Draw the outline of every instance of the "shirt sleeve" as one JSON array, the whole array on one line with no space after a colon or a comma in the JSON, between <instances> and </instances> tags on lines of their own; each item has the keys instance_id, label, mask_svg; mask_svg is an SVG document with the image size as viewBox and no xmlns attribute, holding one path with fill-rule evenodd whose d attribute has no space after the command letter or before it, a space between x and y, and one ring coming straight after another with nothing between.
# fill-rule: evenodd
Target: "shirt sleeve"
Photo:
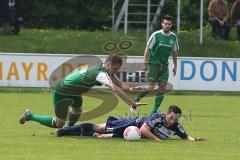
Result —
<instances>
[{"instance_id":1,"label":"shirt sleeve","mask_svg":"<svg viewBox=\"0 0 240 160\"><path fill-rule=\"evenodd\" d=\"M147 43L147 47L150 49L152 49L156 42L156 39L155 34L152 34Z\"/></svg>"},{"instance_id":2,"label":"shirt sleeve","mask_svg":"<svg viewBox=\"0 0 240 160\"><path fill-rule=\"evenodd\" d=\"M107 73L105 72L101 72L97 75L96 80L96 81L104 85L111 83L112 83L111 79Z\"/></svg>"},{"instance_id":3,"label":"shirt sleeve","mask_svg":"<svg viewBox=\"0 0 240 160\"><path fill-rule=\"evenodd\" d=\"M186 132L183 127L179 124L178 123L176 130L176 136L177 134L180 138L184 139L188 136Z\"/></svg>"}]
</instances>

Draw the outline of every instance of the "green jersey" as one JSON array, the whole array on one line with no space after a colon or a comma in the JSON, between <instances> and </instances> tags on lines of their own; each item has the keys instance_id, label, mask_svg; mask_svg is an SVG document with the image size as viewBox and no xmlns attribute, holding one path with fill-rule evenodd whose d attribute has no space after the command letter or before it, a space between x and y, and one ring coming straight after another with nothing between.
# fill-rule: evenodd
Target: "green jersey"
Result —
<instances>
[{"instance_id":1,"label":"green jersey","mask_svg":"<svg viewBox=\"0 0 240 160\"><path fill-rule=\"evenodd\" d=\"M178 44L177 37L173 32L171 32L168 34L164 33L163 30L159 30L161 31L157 31L152 34L147 43L147 47L151 50L148 58L148 62L149 64L154 63L166 65L168 65L168 59L172 52L176 52L179 48Z\"/></svg>"},{"instance_id":2,"label":"green jersey","mask_svg":"<svg viewBox=\"0 0 240 160\"><path fill-rule=\"evenodd\" d=\"M75 70L64 79L59 81L56 86L55 89L58 93L62 94L73 95L80 95L85 92L86 92L94 86L98 86L105 85L109 83L112 83L111 79L108 74L103 64L100 64L96 66L91 68L84 68L80 70L78 69Z\"/></svg>"}]
</instances>

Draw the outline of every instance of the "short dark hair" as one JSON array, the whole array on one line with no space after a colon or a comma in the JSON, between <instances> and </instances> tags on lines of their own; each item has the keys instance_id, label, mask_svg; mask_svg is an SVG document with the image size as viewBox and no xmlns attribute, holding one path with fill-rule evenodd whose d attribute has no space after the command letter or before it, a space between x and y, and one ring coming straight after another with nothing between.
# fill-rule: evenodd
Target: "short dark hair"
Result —
<instances>
[{"instance_id":1,"label":"short dark hair","mask_svg":"<svg viewBox=\"0 0 240 160\"><path fill-rule=\"evenodd\" d=\"M122 65L122 59L119 55L113 54L111 55L109 55L106 60L106 62L111 62L111 64L117 64Z\"/></svg>"},{"instance_id":2,"label":"short dark hair","mask_svg":"<svg viewBox=\"0 0 240 160\"><path fill-rule=\"evenodd\" d=\"M171 105L170 107L169 105L168 112L169 113L174 112L172 113L178 114L179 113L181 117L182 112L180 108L179 107L175 105Z\"/></svg>"},{"instance_id":3,"label":"short dark hair","mask_svg":"<svg viewBox=\"0 0 240 160\"><path fill-rule=\"evenodd\" d=\"M162 21L167 20L172 22L173 21L173 17L169 15L165 15L162 20Z\"/></svg>"}]
</instances>

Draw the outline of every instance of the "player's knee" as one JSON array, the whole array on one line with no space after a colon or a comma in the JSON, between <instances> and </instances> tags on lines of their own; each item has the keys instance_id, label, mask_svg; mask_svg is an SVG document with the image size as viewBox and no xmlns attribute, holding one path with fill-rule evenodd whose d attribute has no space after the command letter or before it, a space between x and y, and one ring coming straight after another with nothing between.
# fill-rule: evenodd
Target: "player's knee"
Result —
<instances>
[{"instance_id":1,"label":"player's knee","mask_svg":"<svg viewBox=\"0 0 240 160\"><path fill-rule=\"evenodd\" d=\"M167 83L167 85L163 88L167 91L172 91L173 89L173 85L171 83Z\"/></svg>"},{"instance_id":2,"label":"player's knee","mask_svg":"<svg viewBox=\"0 0 240 160\"><path fill-rule=\"evenodd\" d=\"M154 86L152 85L148 85L147 87L148 91L152 91L154 88Z\"/></svg>"},{"instance_id":3,"label":"player's knee","mask_svg":"<svg viewBox=\"0 0 240 160\"><path fill-rule=\"evenodd\" d=\"M63 128L64 124L65 126L65 121L58 118L56 118L55 121L56 128Z\"/></svg>"},{"instance_id":4,"label":"player's knee","mask_svg":"<svg viewBox=\"0 0 240 160\"><path fill-rule=\"evenodd\" d=\"M167 83L159 83L158 86L158 90L161 91L165 91L166 89L166 87Z\"/></svg>"},{"instance_id":5,"label":"player's knee","mask_svg":"<svg viewBox=\"0 0 240 160\"><path fill-rule=\"evenodd\" d=\"M158 90L161 91L165 91L165 86L158 86Z\"/></svg>"},{"instance_id":6,"label":"player's knee","mask_svg":"<svg viewBox=\"0 0 240 160\"><path fill-rule=\"evenodd\" d=\"M72 113L79 114L83 113L82 112L82 108L81 107L79 108L72 108Z\"/></svg>"}]
</instances>

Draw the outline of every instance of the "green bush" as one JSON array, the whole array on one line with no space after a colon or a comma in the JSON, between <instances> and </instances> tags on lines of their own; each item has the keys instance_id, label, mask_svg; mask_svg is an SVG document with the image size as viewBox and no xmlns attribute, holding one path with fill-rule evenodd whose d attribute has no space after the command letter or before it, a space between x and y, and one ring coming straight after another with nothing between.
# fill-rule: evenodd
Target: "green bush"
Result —
<instances>
[{"instance_id":1,"label":"green bush","mask_svg":"<svg viewBox=\"0 0 240 160\"><path fill-rule=\"evenodd\" d=\"M21 11L24 18L24 27L31 28L39 28L72 29L79 29L96 30L111 29L112 19L112 0L51 0L18 0L22 3ZM181 28L185 30L194 29L199 28L199 21L200 1L192 0L181 0ZM174 21L176 22L177 16L177 0L167 0L161 14L161 17L166 14L170 14L174 17ZM204 24L207 24L208 16L207 8L210 0L204 0ZM124 0L120 0L122 1L118 1L116 8L116 16L119 11ZM145 3L148 1L138 0L130 0L130 3ZM159 4L159 0L151 0L151 4ZM133 12L139 8L135 7L136 8L131 8ZM231 7L232 1L229 1L229 8ZM176 29L176 23L174 23L173 29ZM140 27L145 28L145 25L140 25ZM152 7L152 11L156 9L156 7ZM130 25L132 26L139 27L138 25ZM129 16L129 17L134 19L134 16ZM140 18L138 17L135 14L135 18ZM155 27L159 27L160 23L159 24Z\"/></svg>"},{"instance_id":2,"label":"green bush","mask_svg":"<svg viewBox=\"0 0 240 160\"><path fill-rule=\"evenodd\" d=\"M85 0L27 0L23 0L21 9L24 19L24 26L28 28L54 28L58 29L62 28L77 29L87 29L91 30L96 29L101 29L105 26L110 26L111 22L111 3L106 3L105 1Z\"/></svg>"}]
</instances>

